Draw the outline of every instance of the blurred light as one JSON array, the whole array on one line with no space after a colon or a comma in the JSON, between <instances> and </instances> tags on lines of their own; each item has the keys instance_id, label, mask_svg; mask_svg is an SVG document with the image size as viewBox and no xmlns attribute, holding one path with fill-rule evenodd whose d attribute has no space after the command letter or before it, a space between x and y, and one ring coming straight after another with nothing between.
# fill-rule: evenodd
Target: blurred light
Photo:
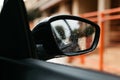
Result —
<instances>
[{"instance_id":1,"label":"blurred light","mask_svg":"<svg viewBox=\"0 0 120 80\"><path fill-rule=\"evenodd\" d=\"M4 0L0 0L0 11L1 13L1 8L2 10Z\"/></svg>"}]
</instances>

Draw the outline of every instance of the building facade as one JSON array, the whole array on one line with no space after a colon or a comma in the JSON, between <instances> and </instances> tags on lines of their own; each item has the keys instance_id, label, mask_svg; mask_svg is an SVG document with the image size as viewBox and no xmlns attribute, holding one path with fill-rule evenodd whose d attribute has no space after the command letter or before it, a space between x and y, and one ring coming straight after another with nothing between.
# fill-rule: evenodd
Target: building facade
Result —
<instances>
[{"instance_id":1,"label":"building facade","mask_svg":"<svg viewBox=\"0 0 120 80\"><path fill-rule=\"evenodd\" d=\"M102 12L104 13L105 11L108 12L105 10L110 10L111 12L110 14L106 14L103 16L107 16L106 17L110 15L110 16L119 15L120 13L115 12L114 14L114 10L112 14L112 9L119 8L120 6L120 0L26 0L26 3L25 1L27 8L27 9L34 8L38 8L40 11L42 15L41 15L40 19L43 19L44 18L52 15L65 14L73 15L83 17L85 17L81 15L88 13L86 14L88 15L92 15L90 14L96 12L96 16L97 20L96 23L100 24L99 16L100 18L99 13ZM104 42L106 47L109 46L120 43L120 24L119 20L120 22L120 17L116 19L109 19L104 21ZM119 10L117 11L119 12Z\"/></svg>"}]
</instances>

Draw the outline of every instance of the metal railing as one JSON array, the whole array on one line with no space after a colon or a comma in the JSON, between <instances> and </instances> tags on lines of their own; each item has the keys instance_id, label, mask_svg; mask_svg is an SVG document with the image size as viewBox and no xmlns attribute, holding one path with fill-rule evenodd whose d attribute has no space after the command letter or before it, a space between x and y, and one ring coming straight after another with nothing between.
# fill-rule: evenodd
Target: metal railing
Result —
<instances>
[{"instance_id":1,"label":"metal railing","mask_svg":"<svg viewBox=\"0 0 120 80\"><path fill-rule=\"evenodd\" d=\"M104 30L104 23L105 21L116 20L120 19L120 7L117 8L109 9L99 12L98 11L87 13L81 14L80 16L87 19L99 24L101 30L99 43L98 47L99 53L98 51L99 55L99 59L98 63L99 65L98 66L100 71L103 71L104 67L104 42L105 44L104 39L104 33L105 35ZM74 60L76 59L76 61L78 57L79 58L81 59L81 64L83 64L84 66L85 62L85 55L80 55L82 56L70 57L68 61L69 63Z\"/></svg>"}]
</instances>

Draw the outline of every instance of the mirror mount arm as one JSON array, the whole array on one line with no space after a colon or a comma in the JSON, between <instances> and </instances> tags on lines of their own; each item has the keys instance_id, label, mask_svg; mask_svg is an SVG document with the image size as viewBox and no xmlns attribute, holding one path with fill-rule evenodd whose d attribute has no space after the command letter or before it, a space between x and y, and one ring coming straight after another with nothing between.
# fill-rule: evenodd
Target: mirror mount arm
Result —
<instances>
[{"instance_id":1,"label":"mirror mount arm","mask_svg":"<svg viewBox=\"0 0 120 80\"><path fill-rule=\"evenodd\" d=\"M45 61L53 58L60 57L61 57L61 56L53 54L51 54L51 55L47 53L41 44L37 44L36 46L37 50L37 53L38 59Z\"/></svg>"}]
</instances>

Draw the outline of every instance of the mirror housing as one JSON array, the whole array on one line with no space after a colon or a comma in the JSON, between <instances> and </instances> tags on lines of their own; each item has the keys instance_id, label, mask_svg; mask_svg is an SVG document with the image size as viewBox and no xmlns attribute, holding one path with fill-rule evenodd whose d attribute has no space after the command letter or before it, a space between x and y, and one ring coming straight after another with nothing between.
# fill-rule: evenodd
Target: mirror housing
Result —
<instances>
[{"instance_id":1,"label":"mirror housing","mask_svg":"<svg viewBox=\"0 0 120 80\"><path fill-rule=\"evenodd\" d=\"M42 21L39 22L32 31L32 32L36 45L42 45L46 52L47 56L55 57L64 56L64 55L69 56L79 55L87 53L94 50L97 46L99 39L100 33L100 29L98 25L90 21L83 18L81 18L76 16L66 15L57 15L59 16L55 16L47 18Z\"/></svg>"}]
</instances>

